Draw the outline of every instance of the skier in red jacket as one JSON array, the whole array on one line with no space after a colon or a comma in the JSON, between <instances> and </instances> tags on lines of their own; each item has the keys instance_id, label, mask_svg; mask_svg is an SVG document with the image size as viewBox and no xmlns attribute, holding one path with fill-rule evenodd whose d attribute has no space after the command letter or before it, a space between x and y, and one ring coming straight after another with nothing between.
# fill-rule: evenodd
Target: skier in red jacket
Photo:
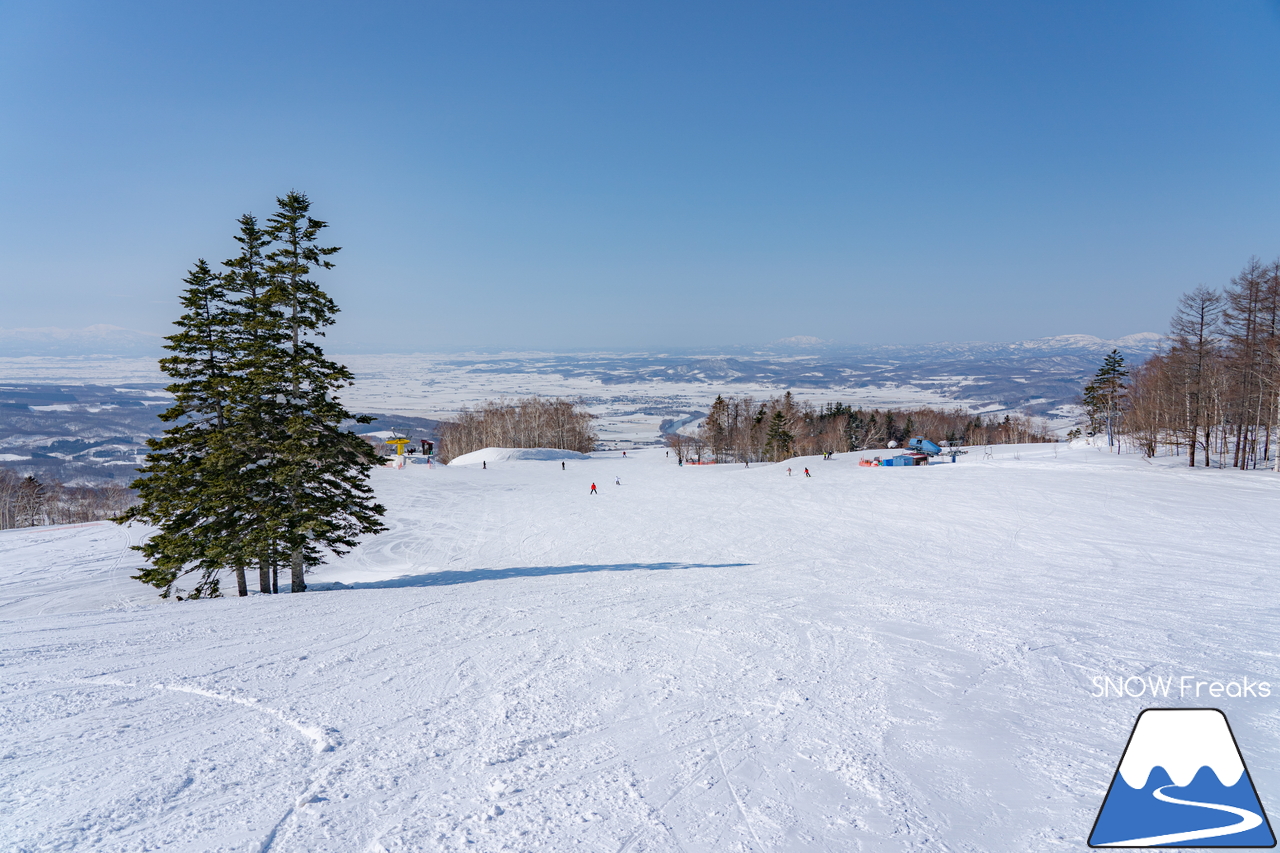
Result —
<instances>
[{"instance_id":1,"label":"skier in red jacket","mask_svg":"<svg viewBox=\"0 0 1280 853\"><path fill-rule=\"evenodd\" d=\"M590 494L597 494L597 488L595 483L593 482L591 485Z\"/></svg>"}]
</instances>

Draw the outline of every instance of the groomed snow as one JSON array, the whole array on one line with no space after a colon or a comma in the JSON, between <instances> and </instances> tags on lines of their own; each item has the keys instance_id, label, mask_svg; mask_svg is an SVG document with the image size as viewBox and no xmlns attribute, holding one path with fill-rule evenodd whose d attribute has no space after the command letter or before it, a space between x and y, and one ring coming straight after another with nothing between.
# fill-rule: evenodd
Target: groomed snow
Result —
<instances>
[{"instance_id":1,"label":"groomed snow","mask_svg":"<svg viewBox=\"0 0 1280 853\"><path fill-rule=\"evenodd\" d=\"M29 851L608 851L1075 851L1083 846L1138 711L1147 706L1218 706L1226 712L1265 806L1280 802L1280 621L1277 617L1280 479L1266 472L1190 471L1083 447L1019 446L923 468L861 469L852 455L771 465L678 467L658 449L545 464L521 462L374 471L391 530L316 573L314 593L161 604L127 577L140 530L101 526L0 532L0 849ZM1272 682L1272 698L1095 698L1097 676L1180 676Z\"/></svg>"},{"instance_id":2,"label":"groomed snow","mask_svg":"<svg viewBox=\"0 0 1280 853\"><path fill-rule=\"evenodd\" d=\"M454 466L479 465L483 463L492 463L514 461L542 461L581 460L589 457L585 454L574 451L545 448L522 449L489 447L458 456L451 460L449 465Z\"/></svg>"}]
</instances>

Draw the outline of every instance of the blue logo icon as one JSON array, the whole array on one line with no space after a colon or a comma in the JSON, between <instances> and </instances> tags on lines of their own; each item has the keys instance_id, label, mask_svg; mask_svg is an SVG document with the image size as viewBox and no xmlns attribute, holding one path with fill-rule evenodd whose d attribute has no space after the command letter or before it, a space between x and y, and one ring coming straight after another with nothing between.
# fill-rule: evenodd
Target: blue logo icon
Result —
<instances>
[{"instance_id":1,"label":"blue logo icon","mask_svg":"<svg viewBox=\"0 0 1280 853\"><path fill-rule=\"evenodd\" d=\"M1090 847L1141 848L1145 847L1250 848L1274 847L1277 843L1224 713L1216 709L1146 709L1139 715L1088 841Z\"/></svg>"}]
</instances>

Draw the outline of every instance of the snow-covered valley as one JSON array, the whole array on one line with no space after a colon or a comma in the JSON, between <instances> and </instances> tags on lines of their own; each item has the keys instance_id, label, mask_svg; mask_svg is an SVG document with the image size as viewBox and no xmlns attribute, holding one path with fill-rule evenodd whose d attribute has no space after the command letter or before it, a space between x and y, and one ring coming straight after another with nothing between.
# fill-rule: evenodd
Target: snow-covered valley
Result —
<instances>
[{"instance_id":1,"label":"snow-covered valley","mask_svg":"<svg viewBox=\"0 0 1280 853\"><path fill-rule=\"evenodd\" d=\"M1159 348L1160 336L1147 333L1107 341L1081 334L1007 343L936 344L913 347L812 347L673 353L346 354L335 357L353 370L357 381L340 396L350 411L377 414L381 426L411 426L409 418L454 419L461 409L497 399L540 395L580 400L595 417L601 447L617 450L660 442L663 425L702 417L718 394L766 399L790 390L798 400L820 406L838 402L857 407L960 407L985 415L1032 412L1061 434L1079 424L1078 398L1086 380L1112 346L1119 346L1135 365ZM164 428L156 417L170 396L162 390L169 383L154 357L4 356L4 330L0 330L0 463L26 474L64 479L115 477L128 483L148 438ZM417 437L431 437L431 430L418 430Z\"/></svg>"},{"instance_id":2,"label":"snow-covered valley","mask_svg":"<svg viewBox=\"0 0 1280 853\"><path fill-rule=\"evenodd\" d=\"M1280 808L1280 622L1277 618L1280 478L1266 472L1204 471L1076 445L978 447L957 463L898 469L859 468L856 453L768 465L679 467L658 448L572 459L381 469L373 474L391 529L317 572L307 594L167 603L130 578L141 530L103 524L0 532L0 848L18 851L671 851L1081 851L1138 710L1151 706L1221 707L1228 716L1264 805ZM1099 696L1096 678L1174 678L1168 698ZM1270 697L1178 695L1181 679L1270 683Z\"/></svg>"}]
</instances>

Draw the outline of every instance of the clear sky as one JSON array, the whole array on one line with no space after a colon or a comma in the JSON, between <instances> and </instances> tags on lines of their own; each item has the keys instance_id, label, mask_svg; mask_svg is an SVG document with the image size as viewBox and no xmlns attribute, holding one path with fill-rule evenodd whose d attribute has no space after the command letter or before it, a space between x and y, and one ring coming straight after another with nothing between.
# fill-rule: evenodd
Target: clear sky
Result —
<instances>
[{"instance_id":1,"label":"clear sky","mask_svg":"<svg viewBox=\"0 0 1280 853\"><path fill-rule=\"evenodd\" d=\"M1109 337L1164 329L1178 295L1200 283L1222 285L1250 258L1280 255L1280 6L1275 2L750 2L150 3L5 0L0 18L0 327L112 325L167 333L186 269L200 256L216 262L234 254L235 218L246 211L265 217L288 189L307 191L341 254L322 282L343 308L329 348L427 351L471 346L640 348L759 343L794 334L869 343L1015 339L1077 332Z\"/></svg>"}]
</instances>

